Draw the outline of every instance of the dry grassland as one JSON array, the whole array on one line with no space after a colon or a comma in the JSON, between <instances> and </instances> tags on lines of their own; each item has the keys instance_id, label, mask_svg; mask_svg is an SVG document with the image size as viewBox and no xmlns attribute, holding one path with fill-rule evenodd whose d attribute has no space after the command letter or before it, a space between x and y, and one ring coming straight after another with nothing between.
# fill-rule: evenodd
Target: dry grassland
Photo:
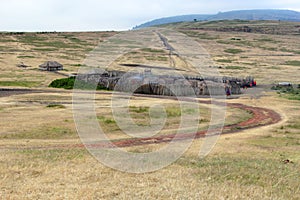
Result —
<instances>
[{"instance_id":1,"label":"dry grassland","mask_svg":"<svg viewBox=\"0 0 300 200\"><path fill-rule=\"evenodd\" d=\"M205 159L199 159L199 151L204 139L195 140L187 152L173 164L165 168L151 173L141 174L130 174L117 171L104 166L84 149L80 147L80 140L76 132L72 111L72 96L71 91L45 88L53 79L64 77L58 74L38 71L37 66L47 60L54 59L64 64L66 69L63 73L76 72L88 52L101 40L114 34L110 32L101 33L61 33L33 36L29 35L23 36L0 35L0 86L9 88L26 87L43 89L43 93L32 93L0 97L0 199L283 199L300 199L299 179L300 175L300 103L280 97L277 93L258 89L259 94L250 92L235 99L228 99L228 103L236 103L272 109L279 113L282 119L278 124L240 131L236 133L221 136L212 152ZM258 84L267 84L283 81L288 81L299 84L300 67L295 61L300 61L299 35L278 35L194 30L187 33L198 40L209 53L222 74L238 76L253 75L258 80ZM173 133L179 121L178 105L174 100L140 97L132 97L130 111L134 121L143 126L147 126L150 122L148 113L150 104L165 104L168 115L167 125L160 134ZM127 138L118 128L111 114L110 106L111 94L107 92L100 92L96 95L98 120L112 139ZM234 124L252 117L245 111L231 108L227 110L225 124ZM152 151L162 147L166 144L152 144L142 146L126 147L127 151L139 153ZM200 104L201 121L200 130L207 127L210 118L209 106ZM148 58L158 63L167 63L169 58L159 53ZM25 69L15 67L20 61L32 67ZM136 55L139 59L149 53L145 49ZM133 59L134 55L119 59L121 63ZM237 37L241 40L232 40Z\"/></svg>"}]
</instances>

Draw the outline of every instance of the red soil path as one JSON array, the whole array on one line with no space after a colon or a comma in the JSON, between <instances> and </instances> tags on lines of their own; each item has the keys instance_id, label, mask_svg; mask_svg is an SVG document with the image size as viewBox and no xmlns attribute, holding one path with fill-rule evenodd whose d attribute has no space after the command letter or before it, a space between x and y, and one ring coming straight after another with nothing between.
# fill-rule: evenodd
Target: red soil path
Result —
<instances>
[{"instance_id":1,"label":"red soil path","mask_svg":"<svg viewBox=\"0 0 300 200\"><path fill-rule=\"evenodd\" d=\"M232 108L236 108L241 109L247 111L252 114L251 118L245 121L236 124L224 126L221 134L227 134L241 131L242 130L264 126L278 123L281 119L281 116L273 110L265 108L248 106L243 104L235 103L227 103L226 106ZM104 148L127 147L143 145L165 143L169 142L173 140L177 141L182 140L194 138L202 138L206 136L207 130L195 133L177 134L162 135L146 138L121 139L116 141L104 142L86 146L86 147L91 148ZM40 92L48 92L50 91L18 90L10 90L2 89L0 93L0 97L5 96L15 95L27 93ZM61 148L59 149L70 148L83 148L85 147L82 143L77 145L63 145L51 147L37 147L33 149L54 149ZM145 95L140 95L138 94L134 96L141 97L145 97L169 99L176 99L176 97L159 96ZM207 104L211 104L211 101L200 101L195 99L187 98L183 98L184 101L189 101L202 103ZM220 105L225 104L218 102L212 102L216 105ZM220 132L218 129L216 132Z\"/></svg>"},{"instance_id":2,"label":"red soil path","mask_svg":"<svg viewBox=\"0 0 300 200\"><path fill-rule=\"evenodd\" d=\"M227 134L236 132L247 129L274 124L278 123L281 119L280 115L274 111L266 108L248 106L243 104L233 103L228 103L227 106L231 108L238 108L247 111L252 114L251 118L245 121L236 124L224 126L223 129L222 134ZM143 145L152 144L165 143L169 142L173 140L177 141L186 139L197 138L202 138L206 136L207 130L201 131L196 133L176 134L163 135L146 138L137 138L120 140L108 142L99 143L85 146L91 148L104 148L127 147ZM209 104L212 102L208 101L199 101L200 103L204 103ZM213 102L215 104L221 104Z\"/></svg>"}]
</instances>

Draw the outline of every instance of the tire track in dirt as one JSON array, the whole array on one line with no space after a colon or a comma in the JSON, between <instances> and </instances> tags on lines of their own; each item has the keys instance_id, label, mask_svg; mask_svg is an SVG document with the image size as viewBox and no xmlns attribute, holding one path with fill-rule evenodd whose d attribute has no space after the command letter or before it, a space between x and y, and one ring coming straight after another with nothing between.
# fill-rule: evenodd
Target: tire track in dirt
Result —
<instances>
[{"instance_id":1,"label":"tire track in dirt","mask_svg":"<svg viewBox=\"0 0 300 200\"><path fill-rule=\"evenodd\" d=\"M162 135L145 138L122 139L109 142L102 142L86 146L84 144L66 145L57 145L50 147L32 147L27 149L59 149L82 148L114 148L118 147L121 148L135 146L154 144L167 143L173 141L177 141L194 138L203 138L206 136L207 130L203 131L200 131L196 133L176 134ZM276 112L270 109L258 107L255 107L237 103L228 103L225 105L231 108L236 108L241 109L247 111L252 114L251 118L245 121L236 124L224 126L221 134L227 134L239 132L248 129L260 127L275 124L281 121L281 116ZM205 104L224 105L224 103L220 102L214 102L207 100L201 100L189 98L180 98L184 101L196 102ZM135 94L134 97L144 97L153 98L170 99L177 100L176 97L161 96L147 95ZM14 94L4 95L7 96L28 93L39 92L43 92L50 93L58 91L40 91L28 90L26 91L17 91L11 92ZM14 148L19 150L19 148Z\"/></svg>"},{"instance_id":2,"label":"tire track in dirt","mask_svg":"<svg viewBox=\"0 0 300 200\"><path fill-rule=\"evenodd\" d=\"M275 124L281 121L281 116L273 110L265 108L248 106L243 104L235 103L228 103L227 106L231 108L238 108L247 111L252 114L251 118L245 121L236 124L224 126L221 134L227 134L239 132L248 129ZM146 145L153 144L166 143L173 141L177 141L194 138L203 138L207 135L207 130L203 131L200 131L196 133L176 134L163 135L146 138L141 138L127 139L115 141L111 141L111 143L105 142L95 144L91 145L87 145L86 147L91 148L117 148L115 147L121 148L135 146ZM198 103L211 104L211 101L200 101ZM77 145L77 147L84 147L84 145ZM216 105L221 103L213 103Z\"/></svg>"}]
</instances>

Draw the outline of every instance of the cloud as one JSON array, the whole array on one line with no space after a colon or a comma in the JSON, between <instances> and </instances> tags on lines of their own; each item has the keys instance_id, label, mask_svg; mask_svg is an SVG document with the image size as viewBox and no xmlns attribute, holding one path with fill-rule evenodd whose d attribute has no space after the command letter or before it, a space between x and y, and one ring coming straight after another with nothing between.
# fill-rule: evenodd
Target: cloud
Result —
<instances>
[{"instance_id":1,"label":"cloud","mask_svg":"<svg viewBox=\"0 0 300 200\"><path fill-rule=\"evenodd\" d=\"M275 8L286 8L300 10L300 5L299 1L291 0L287 0L283 1L279 0L256 0L247 2L238 0L229 1L215 0L150 0L73 0L18 0L0 0L0 30L25 30L27 31L44 30L109 30L113 29L117 30L124 29L128 29L143 22L162 17L187 14L212 14L221 11L226 11L242 9Z\"/></svg>"}]
</instances>

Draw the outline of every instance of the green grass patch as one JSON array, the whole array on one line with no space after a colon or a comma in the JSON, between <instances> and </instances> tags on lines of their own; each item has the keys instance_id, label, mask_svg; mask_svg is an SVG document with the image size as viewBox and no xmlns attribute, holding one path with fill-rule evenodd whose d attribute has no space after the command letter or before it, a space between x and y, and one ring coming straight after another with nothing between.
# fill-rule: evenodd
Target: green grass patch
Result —
<instances>
[{"instance_id":1,"label":"green grass patch","mask_svg":"<svg viewBox=\"0 0 300 200\"><path fill-rule=\"evenodd\" d=\"M0 38L0 42L3 43L14 42L18 42L15 40L13 40L9 38Z\"/></svg>"},{"instance_id":2,"label":"green grass patch","mask_svg":"<svg viewBox=\"0 0 300 200\"><path fill-rule=\"evenodd\" d=\"M104 123L109 124L116 124L116 121L113 119L106 119L105 118Z\"/></svg>"},{"instance_id":3,"label":"green grass patch","mask_svg":"<svg viewBox=\"0 0 300 200\"><path fill-rule=\"evenodd\" d=\"M63 41L56 40L50 39L47 37L41 37L36 34L32 34L30 35L20 36L18 37L19 41L20 42L31 45L37 47L46 47L44 48L50 47L59 48L57 49L64 48L81 48L81 46L77 45L78 43L83 44L84 42L77 39L71 37L71 38L68 39L72 42L71 43L67 43Z\"/></svg>"},{"instance_id":4,"label":"green grass patch","mask_svg":"<svg viewBox=\"0 0 300 200\"><path fill-rule=\"evenodd\" d=\"M156 60L161 61L168 61L168 58L167 57L159 56L156 58Z\"/></svg>"},{"instance_id":5,"label":"green grass patch","mask_svg":"<svg viewBox=\"0 0 300 200\"><path fill-rule=\"evenodd\" d=\"M220 40L215 41L220 44L231 44L233 42L230 41Z\"/></svg>"},{"instance_id":6,"label":"green grass patch","mask_svg":"<svg viewBox=\"0 0 300 200\"><path fill-rule=\"evenodd\" d=\"M148 60L155 61L168 61L168 58L167 57L157 56L146 56L144 57Z\"/></svg>"},{"instance_id":7,"label":"green grass patch","mask_svg":"<svg viewBox=\"0 0 300 200\"><path fill-rule=\"evenodd\" d=\"M76 43L82 45L92 45L90 44L85 41L70 35L71 36L65 36L65 38L66 38L72 43Z\"/></svg>"},{"instance_id":8,"label":"green grass patch","mask_svg":"<svg viewBox=\"0 0 300 200\"><path fill-rule=\"evenodd\" d=\"M19 41L20 42L25 43L31 45L32 45L36 43L48 40L48 38L44 37L40 37L34 34L34 35L32 34L28 35L30 34L26 34L18 37Z\"/></svg>"},{"instance_id":9,"label":"green grass patch","mask_svg":"<svg viewBox=\"0 0 300 200\"><path fill-rule=\"evenodd\" d=\"M296 129L300 131L300 122L299 124L300 121L296 123L293 123L286 126L289 128Z\"/></svg>"},{"instance_id":10,"label":"green grass patch","mask_svg":"<svg viewBox=\"0 0 300 200\"><path fill-rule=\"evenodd\" d=\"M291 190L296 189L299 185L298 178L300 175L299 164L285 164L280 160L275 159L259 158L228 156L224 156L220 157L211 157L203 159L193 163L189 162L189 159L183 159L178 161L178 163L184 166L194 167L199 170L197 174L202 178L200 179L209 180L214 183L221 183L225 184L234 182L240 185L247 186L257 186L267 188L272 191L280 194L283 193L290 194Z\"/></svg>"},{"instance_id":11,"label":"green grass patch","mask_svg":"<svg viewBox=\"0 0 300 200\"><path fill-rule=\"evenodd\" d=\"M66 43L62 41L53 41L51 42L45 42L39 43L35 43L34 46L39 47L53 47L59 49L63 48L65 49L69 48L76 49L81 48L81 46L72 44Z\"/></svg>"},{"instance_id":12,"label":"green grass patch","mask_svg":"<svg viewBox=\"0 0 300 200\"><path fill-rule=\"evenodd\" d=\"M226 59L219 59L215 61L218 61L216 62L227 63L232 63L232 60Z\"/></svg>"},{"instance_id":13,"label":"green grass patch","mask_svg":"<svg viewBox=\"0 0 300 200\"><path fill-rule=\"evenodd\" d=\"M217 36L211 36L207 34L200 34L196 37L199 39L208 40L216 40L220 38Z\"/></svg>"},{"instance_id":14,"label":"green grass patch","mask_svg":"<svg viewBox=\"0 0 300 200\"><path fill-rule=\"evenodd\" d=\"M89 155L89 154L86 149L74 149L76 148L69 149L65 148L67 149L44 149L46 150L40 149L34 149L18 150L17 153L29 160L41 160L49 162L53 162L70 160L74 161L79 159L79 160L83 159L87 156Z\"/></svg>"},{"instance_id":15,"label":"green grass patch","mask_svg":"<svg viewBox=\"0 0 300 200\"><path fill-rule=\"evenodd\" d=\"M103 129L104 130L108 132L120 131L121 130L117 123L113 118L112 116L97 116L97 120L98 119L100 124Z\"/></svg>"},{"instance_id":16,"label":"green grass patch","mask_svg":"<svg viewBox=\"0 0 300 200\"><path fill-rule=\"evenodd\" d=\"M24 133L8 134L0 135L0 138L3 139L60 139L73 138L77 138L78 136L76 132L64 127L41 127L33 130L22 132Z\"/></svg>"},{"instance_id":17,"label":"green grass patch","mask_svg":"<svg viewBox=\"0 0 300 200\"><path fill-rule=\"evenodd\" d=\"M0 86L10 86L25 87L34 87L39 86L40 82L34 81L0 81Z\"/></svg>"},{"instance_id":18,"label":"green grass patch","mask_svg":"<svg viewBox=\"0 0 300 200\"><path fill-rule=\"evenodd\" d=\"M282 97L286 98L290 100L296 100L300 101L300 84L297 86L291 86L287 87L279 86L273 86L272 89L277 91L278 94Z\"/></svg>"},{"instance_id":19,"label":"green grass patch","mask_svg":"<svg viewBox=\"0 0 300 200\"><path fill-rule=\"evenodd\" d=\"M277 43L279 42L271 38L264 37L262 38L255 39L256 41L263 42L268 42Z\"/></svg>"},{"instance_id":20,"label":"green grass patch","mask_svg":"<svg viewBox=\"0 0 300 200\"><path fill-rule=\"evenodd\" d=\"M72 44L66 43L62 41L54 41L50 42L46 42L34 43L32 45L39 48L34 48L36 49L43 48L47 49L51 48L56 49L76 49L81 48L81 46Z\"/></svg>"},{"instance_id":21,"label":"green grass patch","mask_svg":"<svg viewBox=\"0 0 300 200\"><path fill-rule=\"evenodd\" d=\"M164 109L162 108L152 108L145 106L130 106L128 115L133 121L137 126L144 127L148 127L152 124L158 124L161 122L165 121L164 128L166 132L160 134L167 134L172 133L179 126L182 115L186 117L192 116L190 119L196 122L195 115L196 114L201 116L200 122L201 124L200 130L204 129L209 121L210 113L207 108L201 108L198 112L195 108L187 107L182 108L177 105L164 105ZM111 114L101 114L97 118L103 129L111 133L117 131L115 132L119 132L120 128L116 122ZM127 117L127 115L125 115L121 117ZM172 129L169 132L168 129ZM130 126L130 124L127 125Z\"/></svg>"},{"instance_id":22,"label":"green grass patch","mask_svg":"<svg viewBox=\"0 0 300 200\"><path fill-rule=\"evenodd\" d=\"M292 61L287 61L286 60L285 65L296 66L300 66L300 61L294 60Z\"/></svg>"},{"instance_id":23,"label":"green grass patch","mask_svg":"<svg viewBox=\"0 0 300 200\"><path fill-rule=\"evenodd\" d=\"M182 115L180 114L193 114L197 111L191 108L183 108L182 111L180 107L173 107L167 106L166 108L166 112L168 117L177 117ZM128 109L132 112L139 113L149 113L150 109L149 107L142 107L130 106L130 109Z\"/></svg>"},{"instance_id":24,"label":"green grass patch","mask_svg":"<svg viewBox=\"0 0 300 200\"><path fill-rule=\"evenodd\" d=\"M268 69L281 70L281 67L277 66L272 66L268 67Z\"/></svg>"},{"instance_id":25,"label":"green grass patch","mask_svg":"<svg viewBox=\"0 0 300 200\"><path fill-rule=\"evenodd\" d=\"M115 125L117 124L115 120L112 118L108 118L104 116L97 116L97 119L104 123L108 125L110 124Z\"/></svg>"},{"instance_id":26,"label":"green grass patch","mask_svg":"<svg viewBox=\"0 0 300 200\"><path fill-rule=\"evenodd\" d=\"M75 37L68 37L68 38L71 42L82 43L83 41Z\"/></svg>"},{"instance_id":27,"label":"green grass patch","mask_svg":"<svg viewBox=\"0 0 300 200\"><path fill-rule=\"evenodd\" d=\"M239 39L231 39L229 40L218 40L217 43L224 44L231 44L237 46L241 47L240 46L254 47L256 46L249 41L247 41Z\"/></svg>"},{"instance_id":28,"label":"green grass patch","mask_svg":"<svg viewBox=\"0 0 300 200\"><path fill-rule=\"evenodd\" d=\"M194 31L180 31L190 37L193 37L198 39L209 40L214 40L219 39L219 36L212 36L206 33L201 33Z\"/></svg>"},{"instance_id":29,"label":"green grass patch","mask_svg":"<svg viewBox=\"0 0 300 200\"><path fill-rule=\"evenodd\" d=\"M144 52L157 53L165 53L165 51L164 50L149 48L142 48L144 49L140 49Z\"/></svg>"},{"instance_id":30,"label":"green grass patch","mask_svg":"<svg viewBox=\"0 0 300 200\"><path fill-rule=\"evenodd\" d=\"M300 50L292 50L284 48L281 48L280 51L287 52L291 53L300 54Z\"/></svg>"},{"instance_id":31,"label":"green grass patch","mask_svg":"<svg viewBox=\"0 0 300 200\"><path fill-rule=\"evenodd\" d=\"M300 97L299 93L295 94L289 94L285 96L284 97L290 100L295 100L300 101Z\"/></svg>"},{"instance_id":32,"label":"green grass patch","mask_svg":"<svg viewBox=\"0 0 300 200\"><path fill-rule=\"evenodd\" d=\"M243 110L238 108L229 108L229 112L233 113L233 114L226 117L225 120L225 125L227 125L238 124L238 123L246 121L252 118L253 117L253 113L248 111ZM239 127L236 128L239 129Z\"/></svg>"},{"instance_id":33,"label":"green grass patch","mask_svg":"<svg viewBox=\"0 0 300 200\"><path fill-rule=\"evenodd\" d=\"M183 108L182 113L185 114L195 114L196 112L196 110L192 108Z\"/></svg>"},{"instance_id":34,"label":"green grass patch","mask_svg":"<svg viewBox=\"0 0 300 200\"><path fill-rule=\"evenodd\" d=\"M181 109L178 107L169 107L167 108L166 109L167 116L168 118L171 117L180 117L182 114Z\"/></svg>"},{"instance_id":35,"label":"green grass patch","mask_svg":"<svg viewBox=\"0 0 300 200\"><path fill-rule=\"evenodd\" d=\"M139 113L148 113L149 111L149 107L142 107L130 106L129 110L132 112Z\"/></svg>"},{"instance_id":36,"label":"green grass patch","mask_svg":"<svg viewBox=\"0 0 300 200\"><path fill-rule=\"evenodd\" d=\"M264 47L260 46L261 49L271 51L277 51L278 49L274 47Z\"/></svg>"},{"instance_id":37,"label":"green grass patch","mask_svg":"<svg viewBox=\"0 0 300 200\"><path fill-rule=\"evenodd\" d=\"M33 56L19 56L16 58L36 58Z\"/></svg>"},{"instance_id":38,"label":"green grass patch","mask_svg":"<svg viewBox=\"0 0 300 200\"><path fill-rule=\"evenodd\" d=\"M295 148L295 149L299 148L300 144L300 123L299 118L294 118L286 124L278 128L274 129L274 133L262 136L259 136L254 139L249 140L248 143L263 148L275 148L280 149L291 148L291 149Z\"/></svg>"},{"instance_id":39,"label":"green grass patch","mask_svg":"<svg viewBox=\"0 0 300 200\"><path fill-rule=\"evenodd\" d=\"M56 48L33 48L34 51L38 51L47 52L58 51L58 49Z\"/></svg>"},{"instance_id":40,"label":"green grass patch","mask_svg":"<svg viewBox=\"0 0 300 200\"><path fill-rule=\"evenodd\" d=\"M246 67L238 66L227 66L224 68L231 70L241 70L246 69Z\"/></svg>"},{"instance_id":41,"label":"green grass patch","mask_svg":"<svg viewBox=\"0 0 300 200\"><path fill-rule=\"evenodd\" d=\"M232 54L238 54L244 52L243 50L239 49L228 49L224 50L224 52Z\"/></svg>"},{"instance_id":42,"label":"green grass patch","mask_svg":"<svg viewBox=\"0 0 300 200\"><path fill-rule=\"evenodd\" d=\"M280 134L273 136L269 135L260 137L258 139L254 139L248 142L250 143L250 144L264 148L269 147L275 147L273 148L280 147L285 147L296 146L300 146L300 144L299 135L298 137L294 136L291 134L285 135Z\"/></svg>"},{"instance_id":43,"label":"green grass patch","mask_svg":"<svg viewBox=\"0 0 300 200\"><path fill-rule=\"evenodd\" d=\"M288 121L288 123L284 125L279 128L275 129L274 134L270 136L273 137L277 137L284 138L281 140L287 140L287 142L282 146L280 147L290 146L288 147L292 148L292 145L296 147L300 145L300 118L294 118L290 121Z\"/></svg>"}]
</instances>

